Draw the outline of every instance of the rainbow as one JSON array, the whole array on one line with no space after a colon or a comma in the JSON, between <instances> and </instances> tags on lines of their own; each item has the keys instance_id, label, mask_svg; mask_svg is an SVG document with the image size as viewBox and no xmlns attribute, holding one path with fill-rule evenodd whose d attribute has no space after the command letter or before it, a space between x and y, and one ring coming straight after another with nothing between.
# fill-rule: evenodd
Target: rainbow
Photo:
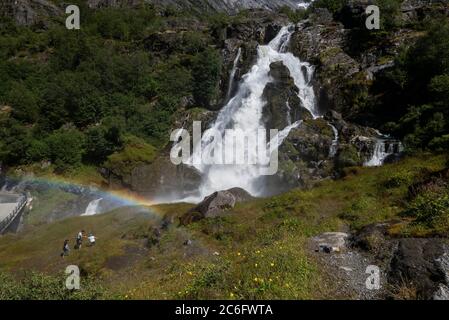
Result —
<instances>
[{"instance_id":1,"label":"rainbow","mask_svg":"<svg viewBox=\"0 0 449 320\"><path fill-rule=\"evenodd\" d=\"M54 176L48 177L25 176L21 177L14 177L13 180L19 179L24 182L40 183L50 185L56 188L62 188L75 187L87 189L93 189L92 191L108 198L108 199L121 204L120 206L126 207L131 206L142 206L147 208L153 213L157 215L162 215L155 206L158 203L152 200L126 189L120 190L115 190L102 188L96 185L88 185L79 183L71 179L58 176Z\"/></svg>"}]
</instances>

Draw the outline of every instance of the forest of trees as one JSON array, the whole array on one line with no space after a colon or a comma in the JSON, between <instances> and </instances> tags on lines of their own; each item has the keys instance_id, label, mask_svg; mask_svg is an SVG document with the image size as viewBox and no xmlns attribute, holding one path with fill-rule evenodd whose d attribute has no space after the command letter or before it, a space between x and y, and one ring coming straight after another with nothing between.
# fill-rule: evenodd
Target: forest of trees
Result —
<instances>
[{"instance_id":1,"label":"forest of trees","mask_svg":"<svg viewBox=\"0 0 449 320\"><path fill-rule=\"evenodd\" d=\"M168 141L168 134L182 97L191 96L196 107L207 107L216 94L222 63L214 28L222 28L230 17L215 15L202 22L210 27L200 31L184 30L182 38L170 52L156 52L148 49L146 39L153 34L167 29L167 22L185 18L185 14L169 8L162 14L147 6L137 9L112 9L92 10L79 3L83 10L81 31L67 30L62 22L56 18L45 25L22 27L5 18L0 21L0 163L13 166L29 164L49 159L60 172L84 164L101 165L112 155L124 149L128 142L147 145L151 150L162 148ZM420 25L408 26L424 34L415 45L403 49L392 69L373 88L383 92L382 96L364 107L378 122L372 124L404 140L409 149L429 148L436 150L448 149L449 143L449 26L447 20L430 17ZM354 46L348 48L354 54L403 27L397 18L400 0L377 0L383 12L381 31L368 33L357 26L351 29ZM344 23L342 12L346 0L317 0L311 8L324 7ZM294 20L306 17L308 12L282 11Z\"/></svg>"},{"instance_id":2,"label":"forest of trees","mask_svg":"<svg viewBox=\"0 0 449 320\"><path fill-rule=\"evenodd\" d=\"M0 23L0 107L0 163L11 165L27 164L43 160L51 160L60 172L83 163L99 164L105 161L109 155L124 148L126 141L138 138L159 149L168 141L168 132L181 97L192 95L196 105L201 107L207 105L214 93L220 70L221 59L208 34L197 31L185 32L185 40L176 51L161 57L145 48L145 39L150 35L163 29L164 21L175 17L161 17L150 6L138 9L106 9L95 11L83 7L82 30L67 30L61 21L52 21L48 26L18 27L11 20L3 19Z\"/></svg>"}]
</instances>

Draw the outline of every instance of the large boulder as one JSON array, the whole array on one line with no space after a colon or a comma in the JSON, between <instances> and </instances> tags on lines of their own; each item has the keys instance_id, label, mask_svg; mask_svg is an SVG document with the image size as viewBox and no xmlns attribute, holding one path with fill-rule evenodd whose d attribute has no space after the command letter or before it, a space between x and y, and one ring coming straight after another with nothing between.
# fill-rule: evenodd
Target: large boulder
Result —
<instances>
[{"instance_id":1,"label":"large boulder","mask_svg":"<svg viewBox=\"0 0 449 320\"><path fill-rule=\"evenodd\" d=\"M182 164L175 166L167 155L162 155L151 164L138 166L133 169L131 175L131 190L147 197L158 200L166 200L183 198L195 193L201 182L201 173L193 167Z\"/></svg>"},{"instance_id":2,"label":"large boulder","mask_svg":"<svg viewBox=\"0 0 449 320\"><path fill-rule=\"evenodd\" d=\"M434 238L422 239L408 238L406 239L400 239L391 261L388 277L390 284L397 288L406 287L416 292L416 298L423 299L442 298L442 293L446 292L448 287L449 273L447 257L449 252L447 246L442 239Z\"/></svg>"},{"instance_id":3,"label":"large boulder","mask_svg":"<svg viewBox=\"0 0 449 320\"><path fill-rule=\"evenodd\" d=\"M211 218L223 215L225 211L233 208L237 202L247 201L253 197L250 194L244 190L240 188L233 188L228 190L222 191L218 191L204 198L205 199L196 206L190 210L180 218L180 222L183 226L205 218Z\"/></svg>"}]
</instances>

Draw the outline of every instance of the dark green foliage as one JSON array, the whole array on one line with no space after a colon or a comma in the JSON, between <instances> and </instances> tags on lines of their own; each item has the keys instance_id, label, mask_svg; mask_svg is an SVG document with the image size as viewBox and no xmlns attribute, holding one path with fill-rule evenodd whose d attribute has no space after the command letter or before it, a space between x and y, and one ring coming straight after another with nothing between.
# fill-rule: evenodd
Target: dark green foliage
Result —
<instances>
[{"instance_id":1,"label":"dark green foliage","mask_svg":"<svg viewBox=\"0 0 449 320\"><path fill-rule=\"evenodd\" d=\"M61 21L56 20L49 23L45 30L38 26L28 27L17 26L9 19L1 19L0 25L0 107L8 106L7 112L0 113L0 162L10 165L27 164L44 160L51 160L58 170L65 170L82 163L100 165L110 155L123 148L123 137L130 134L143 139L159 148L167 143L174 113L179 109L181 98L195 96L199 104L207 105L215 98L219 74L221 70L218 51L210 48L212 38L205 32L193 30L179 33L180 37L170 52L153 52L145 49L145 39L151 35L171 28L164 25L168 19L184 19L179 12L167 10L166 17L161 17L151 6L143 5L137 9L107 8L100 10L90 10L83 1L74 1L82 7L81 31L67 30Z\"/></svg>"},{"instance_id":2,"label":"dark green foliage","mask_svg":"<svg viewBox=\"0 0 449 320\"><path fill-rule=\"evenodd\" d=\"M447 138L449 131L449 26L446 20L432 24L428 29L426 35L419 39L415 44L398 55L395 61L395 67L386 73L385 77L378 82L376 90L388 90L377 103L373 111L378 115L378 123L374 124L380 126L385 123L384 128L399 137L403 137L408 150L427 148L440 151L447 150L448 143Z\"/></svg>"},{"instance_id":3,"label":"dark green foliage","mask_svg":"<svg viewBox=\"0 0 449 320\"><path fill-rule=\"evenodd\" d=\"M123 143L121 136L120 127L115 125L108 127L103 125L90 128L86 133L86 156L90 162L95 163L101 163L106 160L109 155L116 151L122 149Z\"/></svg>"},{"instance_id":4,"label":"dark green foliage","mask_svg":"<svg viewBox=\"0 0 449 320\"><path fill-rule=\"evenodd\" d=\"M317 0L313 3L313 7L318 8L325 8L329 10L332 14L338 13L348 1L346 0Z\"/></svg>"},{"instance_id":5,"label":"dark green foliage","mask_svg":"<svg viewBox=\"0 0 449 320\"><path fill-rule=\"evenodd\" d=\"M72 128L68 129L60 129L52 133L49 137L44 140L48 147L49 152L48 157L56 166L57 170L63 171L70 167L80 165L84 151L85 143L84 138L85 140L84 134L77 130Z\"/></svg>"},{"instance_id":6,"label":"dark green foliage","mask_svg":"<svg viewBox=\"0 0 449 320\"><path fill-rule=\"evenodd\" d=\"M308 12L307 10L301 9L294 10L290 7L286 6L284 6L279 9L279 13L284 14L288 17L291 22L296 23L300 22L303 19L307 18Z\"/></svg>"},{"instance_id":7,"label":"dark green foliage","mask_svg":"<svg viewBox=\"0 0 449 320\"><path fill-rule=\"evenodd\" d=\"M193 96L198 104L205 107L210 106L213 100L218 95L218 83L220 76L221 62L221 57L217 50L209 48L204 51L196 55L193 60L193 67L192 74L194 82L193 89Z\"/></svg>"}]
</instances>

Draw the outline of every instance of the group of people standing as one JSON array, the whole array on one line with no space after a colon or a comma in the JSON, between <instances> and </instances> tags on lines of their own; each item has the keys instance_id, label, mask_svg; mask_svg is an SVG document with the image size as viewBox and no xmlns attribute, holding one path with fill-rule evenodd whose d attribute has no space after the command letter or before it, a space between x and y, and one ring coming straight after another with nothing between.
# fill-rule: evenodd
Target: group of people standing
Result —
<instances>
[{"instance_id":1,"label":"group of people standing","mask_svg":"<svg viewBox=\"0 0 449 320\"><path fill-rule=\"evenodd\" d=\"M82 229L76 236L74 249L80 250L82 246L83 240L85 237L88 241L88 246L94 246L96 242L97 237L94 236L92 232L90 232L88 236L86 236L86 232ZM61 256L63 258L68 255L69 255L70 250L69 241L67 238L64 242L62 251Z\"/></svg>"}]
</instances>

